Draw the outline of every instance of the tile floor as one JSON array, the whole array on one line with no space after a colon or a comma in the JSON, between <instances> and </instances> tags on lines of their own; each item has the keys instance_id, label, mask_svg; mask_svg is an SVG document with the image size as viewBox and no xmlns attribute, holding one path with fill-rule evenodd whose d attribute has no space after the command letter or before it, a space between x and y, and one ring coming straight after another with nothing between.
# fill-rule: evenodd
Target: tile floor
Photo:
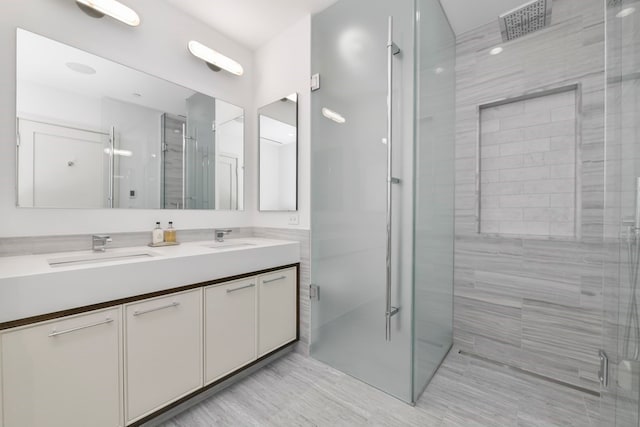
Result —
<instances>
[{"instance_id":1,"label":"tile floor","mask_svg":"<svg viewBox=\"0 0 640 427\"><path fill-rule=\"evenodd\" d=\"M599 427L604 424L597 422L598 398L482 361L458 354L454 348L416 405L412 407L324 364L296 353L288 355L167 422L161 427L264 426L406 426L434 427L457 426L471 427L476 426L499 427L560 426Z\"/></svg>"}]
</instances>

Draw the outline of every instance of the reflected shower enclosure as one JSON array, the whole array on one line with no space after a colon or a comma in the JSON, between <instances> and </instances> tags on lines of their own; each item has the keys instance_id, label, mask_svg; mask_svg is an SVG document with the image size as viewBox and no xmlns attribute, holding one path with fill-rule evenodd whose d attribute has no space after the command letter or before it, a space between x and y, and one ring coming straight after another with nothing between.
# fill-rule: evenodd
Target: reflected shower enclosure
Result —
<instances>
[{"instance_id":1,"label":"reflected shower enclosure","mask_svg":"<svg viewBox=\"0 0 640 427\"><path fill-rule=\"evenodd\" d=\"M187 99L187 117L165 114L162 118L163 137L162 174L162 207L166 209L198 209L243 210L243 174L244 154L243 145L236 142L243 139L244 117L243 109L203 94L197 93Z\"/></svg>"},{"instance_id":2,"label":"reflected shower enclosure","mask_svg":"<svg viewBox=\"0 0 640 427\"><path fill-rule=\"evenodd\" d=\"M320 298L312 303L311 355L410 404L416 401L452 346L454 209L455 38L438 0L398 1L342 0L312 17L312 74L319 73L323 86L312 94L312 283L319 288Z\"/></svg>"}]
</instances>

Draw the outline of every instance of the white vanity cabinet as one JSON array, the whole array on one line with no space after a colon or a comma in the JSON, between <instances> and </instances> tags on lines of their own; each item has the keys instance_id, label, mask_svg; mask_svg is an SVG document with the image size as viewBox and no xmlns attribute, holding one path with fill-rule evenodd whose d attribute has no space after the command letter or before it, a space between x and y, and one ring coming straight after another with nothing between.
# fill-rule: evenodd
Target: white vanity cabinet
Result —
<instances>
[{"instance_id":1,"label":"white vanity cabinet","mask_svg":"<svg viewBox=\"0 0 640 427\"><path fill-rule=\"evenodd\" d=\"M125 305L125 376L126 420L127 424L153 412L170 403L202 387L202 288L141 301Z\"/></svg>"},{"instance_id":2,"label":"white vanity cabinet","mask_svg":"<svg viewBox=\"0 0 640 427\"><path fill-rule=\"evenodd\" d=\"M223 283L205 288L204 300L205 332L205 385L210 383L232 372L256 359L256 331L257 277L252 277L247 279Z\"/></svg>"},{"instance_id":3,"label":"white vanity cabinet","mask_svg":"<svg viewBox=\"0 0 640 427\"><path fill-rule=\"evenodd\" d=\"M122 425L121 307L111 308L34 324L1 332L0 339L1 357L2 401L4 425L0 420L2 427L40 427L44 426L113 427Z\"/></svg>"},{"instance_id":4,"label":"white vanity cabinet","mask_svg":"<svg viewBox=\"0 0 640 427\"><path fill-rule=\"evenodd\" d=\"M296 340L297 336L297 265L234 277L187 285L182 288L100 303L98 310L88 311L95 306L73 308L74 315L52 319L55 313L41 315L39 323L25 323L35 319L16 320L0 325L0 427L41 427L45 426L84 427L118 427L143 424L170 404L209 387L257 361L262 357Z\"/></svg>"},{"instance_id":5,"label":"white vanity cabinet","mask_svg":"<svg viewBox=\"0 0 640 427\"><path fill-rule=\"evenodd\" d=\"M289 268L258 276L258 358L297 338L297 277L296 268Z\"/></svg>"}]
</instances>

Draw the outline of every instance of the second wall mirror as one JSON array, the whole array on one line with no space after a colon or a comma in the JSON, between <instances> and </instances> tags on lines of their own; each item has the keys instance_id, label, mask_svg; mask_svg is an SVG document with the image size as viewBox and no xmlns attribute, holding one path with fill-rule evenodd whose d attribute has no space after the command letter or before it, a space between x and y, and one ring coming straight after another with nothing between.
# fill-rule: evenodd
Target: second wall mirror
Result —
<instances>
[{"instance_id":1,"label":"second wall mirror","mask_svg":"<svg viewBox=\"0 0 640 427\"><path fill-rule=\"evenodd\" d=\"M258 109L259 124L259 211L297 211L297 205L297 94L293 93Z\"/></svg>"}]
</instances>

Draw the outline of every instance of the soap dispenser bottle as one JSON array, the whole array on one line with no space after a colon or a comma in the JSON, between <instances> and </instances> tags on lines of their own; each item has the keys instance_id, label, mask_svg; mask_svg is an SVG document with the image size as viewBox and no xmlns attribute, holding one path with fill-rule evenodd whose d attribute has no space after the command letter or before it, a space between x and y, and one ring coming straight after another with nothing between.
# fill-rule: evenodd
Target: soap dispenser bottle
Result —
<instances>
[{"instance_id":1,"label":"soap dispenser bottle","mask_svg":"<svg viewBox=\"0 0 640 427\"><path fill-rule=\"evenodd\" d=\"M174 227L173 226L173 222L169 220L168 224L168 228L164 231L164 241L170 243L176 243L176 231Z\"/></svg>"},{"instance_id":2,"label":"soap dispenser bottle","mask_svg":"<svg viewBox=\"0 0 640 427\"><path fill-rule=\"evenodd\" d=\"M163 243L164 239L164 235L163 231L160 226L160 222L156 222L156 226L152 233L152 244L158 244Z\"/></svg>"}]
</instances>

